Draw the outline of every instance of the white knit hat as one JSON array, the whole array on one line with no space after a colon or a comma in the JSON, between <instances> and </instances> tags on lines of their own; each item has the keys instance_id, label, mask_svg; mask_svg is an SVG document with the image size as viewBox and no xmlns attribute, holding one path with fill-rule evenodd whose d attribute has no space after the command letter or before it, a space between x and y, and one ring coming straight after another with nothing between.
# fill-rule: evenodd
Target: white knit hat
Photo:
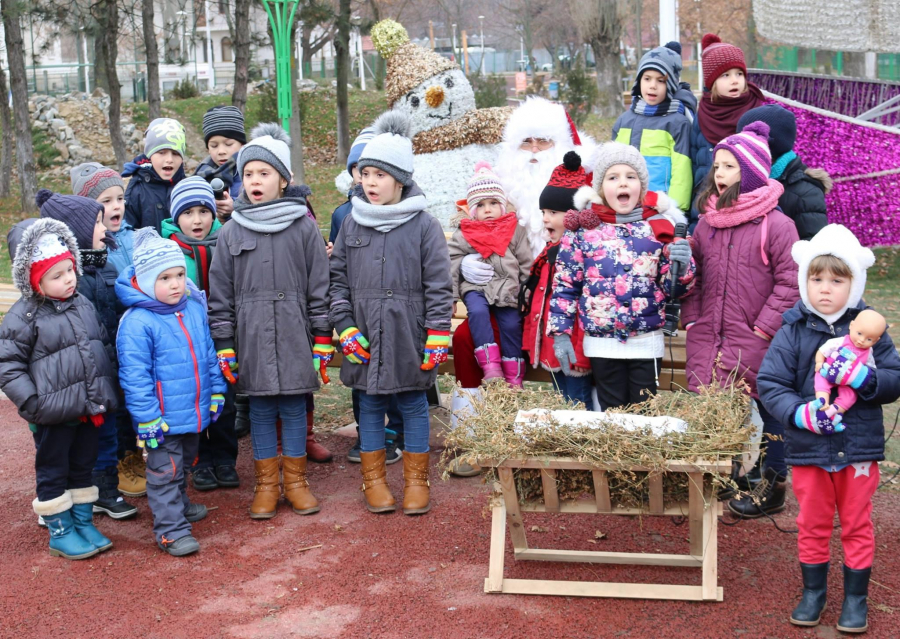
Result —
<instances>
[{"instance_id":1,"label":"white knit hat","mask_svg":"<svg viewBox=\"0 0 900 639\"><path fill-rule=\"evenodd\" d=\"M292 142L290 138L281 126L276 123L262 123L251 130L251 141L241 148L238 154L237 162L239 175L243 176L244 168L247 163L254 160L259 160L270 165L288 182L292 181L290 151Z\"/></svg>"},{"instance_id":2,"label":"white knit hat","mask_svg":"<svg viewBox=\"0 0 900 639\"><path fill-rule=\"evenodd\" d=\"M388 111L379 116L374 125L375 135L366 145L356 165L361 172L364 167L370 166L383 170L405 186L412 184L413 162L413 154L412 143L409 137L410 126L408 118L404 113L396 111Z\"/></svg>"}]
</instances>

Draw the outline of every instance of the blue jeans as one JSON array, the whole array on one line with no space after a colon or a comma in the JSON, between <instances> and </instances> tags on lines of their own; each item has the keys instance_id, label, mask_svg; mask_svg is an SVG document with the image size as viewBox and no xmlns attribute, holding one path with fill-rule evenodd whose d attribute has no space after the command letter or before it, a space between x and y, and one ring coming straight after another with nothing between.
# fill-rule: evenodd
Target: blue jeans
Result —
<instances>
[{"instance_id":1,"label":"blue jeans","mask_svg":"<svg viewBox=\"0 0 900 639\"><path fill-rule=\"evenodd\" d=\"M593 378L590 374L579 377L566 376L561 371L552 373L555 388L560 392L567 401L577 401L583 403L588 411L593 410L593 401L592 396L593 382Z\"/></svg>"},{"instance_id":2,"label":"blue jeans","mask_svg":"<svg viewBox=\"0 0 900 639\"><path fill-rule=\"evenodd\" d=\"M388 422L386 428L395 432L398 436L398 441L402 442L404 430L403 425L403 417L400 411L396 398L389 396L389 402L386 413ZM358 426L360 422L360 402L359 397L363 392L353 388L351 395L353 416Z\"/></svg>"},{"instance_id":3,"label":"blue jeans","mask_svg":"<svg viewBox=\"0 0 900 639\"><path fill-rule=\"evenodd\" d=\"M358 419L362 452L372 452L385 448L385 417L392 398L396 399L397 405L402 416L404 439L404 450L413 453L424 453L428 451L430 425L428 403L425 391L408 391L389 395L377 395L360 392L359 397L360 414Z\"/></svg>"},{"instance_id":4,"label":"blue jeans","mask_svg":"<svg viewBox=\"0 0 900 639\"><path fill-rule=\"evenodd\" d=\"M111 467L116 467L118 463L118 457L119 439L116 412L104 414L104 421L99 430L98 452L94 470L99 471L103 471Z\"/></svg>"},{"instance_id":5,"label":"blue jeans","mask_svg":"<svg viewBox=\"0 0 900 639\"><path fill-rule=\"evenodd\" d=\"M278 440L276 426L277 419L280 415L282 423L281 433L283 455L290 457L303 457L306 453L306 441L307 427L306 423L307 395L249 396L249 409L251 424L251 441L255 460L269 459L277 456L277 448Z\"/></svg>"},{"instance_id":6,"label":"blue jeans","mask_svg":"<svg viewBox=\"0 0 900 639\"><path fill-rule=\"evenodd\" d=\"M470 291L464 295L464 302L466 306L470 331L476 348L493 343L495 338L491 321L492 313L499 327L501 356L505 358L522 358L523 321L518 308L491 306L487 303L484 293L480 291Z\"/></svg>"},{"instance_id":7,"label":"blue jeans","mask_svg":"<svg viewBox=\"0 0 900 639\"><path fill-rule=\"evenodd\" d=\"M761 445L765 450L764 467L773 469L783 477L787 477L787 468L785 460L785 445L784 441L785 429L783 425L763 407L762 402L756 401L757 405L763 424L763 436ZM777 441L770 439L765 435L770 435L778 437Z\"/></svg>"}]
</instances>

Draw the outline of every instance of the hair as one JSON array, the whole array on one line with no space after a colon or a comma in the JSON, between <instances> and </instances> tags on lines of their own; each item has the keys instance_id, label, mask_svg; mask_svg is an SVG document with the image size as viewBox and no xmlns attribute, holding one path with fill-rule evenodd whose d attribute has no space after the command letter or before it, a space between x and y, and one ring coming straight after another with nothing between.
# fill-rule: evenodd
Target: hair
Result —
<instances>
[{"instance_id":1,"label":"hair","mask_svg":"<svg viewBox=\"0 0 900 639\"><path fill-rule=\"evenodd\" d=\"M842 259L830 254L816 256L810 263L808 269L807 277L816 276L823 272L828 271L837 277L848 278L852 279L852 272L849 266Z\"/></svg>"},{"instance_id":2,"label":"hair","mask_svg":"<svg viewBox=\"0 0 900 639\"><path fill-rule=\"evenodd\" d=\"M725 189L720 196L717 192L714 170L711 167L704 181L700 195L697 197L696 204L697 209L701 214L705 212L708 201L712 195L718 195L716 210L721 210L733 206L737 201L740 195L740 181L736 182Z\"/></svg>"}]
</instances>

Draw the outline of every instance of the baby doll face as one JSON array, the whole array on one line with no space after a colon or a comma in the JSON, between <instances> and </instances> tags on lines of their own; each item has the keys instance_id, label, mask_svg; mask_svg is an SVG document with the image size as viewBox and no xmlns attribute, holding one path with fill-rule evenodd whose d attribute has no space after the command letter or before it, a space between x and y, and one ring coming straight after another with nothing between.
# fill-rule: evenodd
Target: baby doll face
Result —
<instances>
[{"instance_id":1,"label":"baby doll face","mask_svg":"<svg viewBox=\"0 0 900 639\"><path fill-rule=\"evenodd\" d=\"M474 211L475 219L479 221L486 221L498 219L505 213L504 208L500 201L493 198L480 200L475 206Z\"/></svg>"},{"instance_id":2,"label":"baby doll face","mask_svg":"<svg viewBox=\"0 0 900 639\"><path fill-rule=\"evenodd\" d=\"M204 239L209 233L213 224L214 216L213 212L205 206L194 206L181 213L178 217L178 226L184 234L195 239Z\"/></svg>"},{"instance_id":3,"label":"baby doll face","mask_svg":"<svg viewBox=\"0 0 900 639\"><path fill-rule=\"evenodd\" d=\"M618 164L608 168L603 178L602 189L603 199L609 208L613 209L618 214L625 214L630 213L639 205L641 193L641 183L636 171L628 165Z\"/></svg>"},{"instance_id":4,"label":"baby doll face","mask_svg":"<svg viewBox=\"0 0 900 639\"><path fill-rule=\"evenodd\" d=\"M839 311L845 307L849 298L852 278L840 276L827 269L815 274L809 274L807 280L807 292L810 303L817 312L822 315L830 315Z\"/></svg>"},{"instance_id":5,"label":"baby doll face","mask_svg":"<svg viewBox=\"0 0 900 639\"><path fill-rule=\"evenodd\" d=\"M742 70L738 68L731 68L718 77L714 83L713 92L719 97L737 98L747 90L746 76Z\"/></svg>"},{"instance_id":6,"label":"baby doll face","mask_svg":"<svg viewBox=\"0 0 900 639\"><path fill-rule=\"evenodd\" d=\"M158 277L155 284L154 293L157 300L162 303L173 305L179 302L183 297L186 286L185 267L179 266L164 270Z\"/></svg>"},{"instance_id":7,"label":"baby doll face","mask_svg":"<svg viewBox=\"0 0 900 639\"><path fill-rule=\"evenodd\" d=\"M879 340L887 328L885 318L876 312L868 309L859 313L856 318L850 323L849 330L849 336L854 345L860 349L868 349L875 345Z\"/></svg>"},{"instance_id":8,"label":"baby doll face","mask_svg":"<svg viewBox=\"0 0 900 639\"><path fill-rule=\"evenodd\" d=\"M218 135L211 136L207 144L207 148L211 158L218 166L223 165L241 149L243 145L236 140Z\"/></svg>"},{"instance_id":9,"label":"baby doll face","mask_svg":"<svg viewBox=\"0 0 900 639\"><path fill-rule=\"evenodd\" d=\"M361 171L361 176L363 189L370 203L377 206L397 204L400 201L403 185L392 176L382 170L372 166L366 166Z\"/></svg>"},{"instance_id":10,"label":"baby doll face","mask_svg":"<svg viewBox=\"0 0 900 639\"><path fill-rule=\"evenodd\" d=\"M163 149L153 154L150 158L151 165L159 177L165 180L171 180L177 171L183 164L183 159L181 155L170 149Z\"/></svg>"},{"instance_id":11,"label":"baby doll face","mask_svg":"<svg viewBox=\"0 0 900 639\"><path fill-rule=\"evenodd\" d=\"M113 186L103 191L96 200L104 206L103 223L108 230L114 233L120 230L123 220L125 200L124 195L124 190L119 186Z\"/></svg>"},{"instance_id":12,"label":"baby doll face","mask_svg":"<svg viewBox=\"0 0 900 639\"><path fill-rule=\"evenodd\" d=\"M566 229L564 224L566 212L547 209L543 209L543 224L551 243L559 242Z\"/></svg>"},{"instance_id":13,"label":"baby doll face","mask_svg":"<svg viewBox=\"0 0 900 639\"><path fill-rule=\"evenodd\" d=\"M102 241L106 234L107 230L103 223L103 211L99 211L96 218L93 232L92 247L95 250L100 250L106 247Z\"/></svg>"},{"instance_id":14,"label":"baby doll face","mask_svg":"<svg viewBox=\"0 0 900 639\"><path fill-rule=\"evenodd\" d=\"M648 70L643 72L641 77L640 88L641 96L648 105L654 106L659 104L665 100L667 95L666 76L654 70Z\"/></svg>"},{"instance_id":15,"label":"baby doll face","mask_svg":"<svg viewBox=\"0 0 900 639\"><path fill-rule=\"evenodd\" d=\"M739 182L741 178L741 174L740 167L734 155L729 150L721 149L716 152L713 167L716 188L719 196L729 187Z\"/></svg>"},{"instance_id":16,"label":"baby doll face","mask_svg":"<svg viewBox=\"0 0 900 639\"><path fill-rule=\"evenodd\" d=\"M278 199L288 183L271 165L258 160L254 160L245 164L243 175L243 187L251 203L257 204Z\"/></svg>"},{"instance_id":17,"label":"baby doll face","mask_svg":"<svg viewBox=\"0 0 900 639\"><path fill-rule=\"evenodd\" d=\"M41 279L39 284L41 293L47 297L63 300L69 298L74 294L76 286L76 272L72 260L67 259L52 266L44 275Z\"/></svg>"}]
</instances>

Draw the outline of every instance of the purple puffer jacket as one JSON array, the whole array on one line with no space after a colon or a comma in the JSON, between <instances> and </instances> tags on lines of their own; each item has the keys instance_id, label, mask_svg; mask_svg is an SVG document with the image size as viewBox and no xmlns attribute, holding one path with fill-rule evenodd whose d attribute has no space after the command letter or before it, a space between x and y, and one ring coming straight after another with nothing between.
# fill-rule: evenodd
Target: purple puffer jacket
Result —
<instances>
[{"instance_id":1,"label":"purple puffer jacket","mask_svg":"<svg viewBox=\"0 0 900 639\"><path fill-rule=\"evenodd\" d=\"M710 385L717 356L720 357L716 373L720 383L724 383L735 368L750 386L753 397L757 397L756 377L770 342L754 333L754 326L773 337L782 326L782 314L793 306L799 298L798 281L798 268L791 255L792 244L799 240L796 225L777 208L764 216L730 228L714 229L702 215L692 238L693 256L697 264L697 275L693 290L685 300L682 309L682 325L693 324L686 336L686 374L690 390L697 391L700 385Z\"/></svg>"}]
</instances>

